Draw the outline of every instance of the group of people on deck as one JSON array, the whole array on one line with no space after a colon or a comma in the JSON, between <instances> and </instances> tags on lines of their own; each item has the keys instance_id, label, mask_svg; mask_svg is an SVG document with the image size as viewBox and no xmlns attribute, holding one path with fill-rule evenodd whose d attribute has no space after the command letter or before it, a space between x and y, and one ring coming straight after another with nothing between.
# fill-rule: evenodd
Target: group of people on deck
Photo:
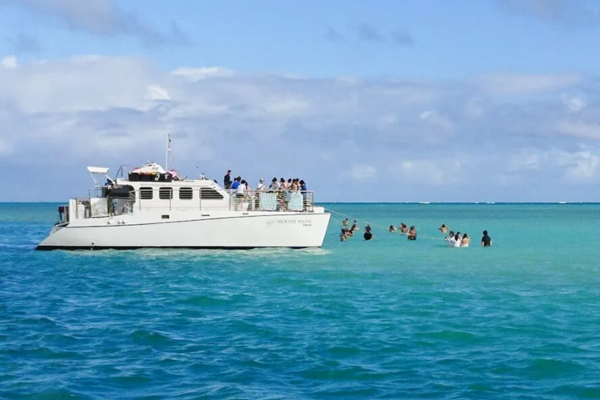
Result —
<instances>
[{"instance_id":1,"label":"group of people on deck","mask_svg":"<svg viewBox=\"0 0 600 400\"><path fill-rule=\"evenodd\" d=\"M290 178L286 181L283 177L278 180L275 176L268 187L265 184L263 179L261 178L255 190L263 192L279 192L284 191L294 192L299 191L306 192L307 190L306 182L304 180L297 178ZM236 191L236 195L241 192L242 194L246 191L252 191L247 181L242 179L240 176L232 179L231 174L232 170L228 170L223 179L224 189L229 190Z\"/></svg>"},{"instance_id":2,"label":"group of people on deck","mask_svg":"<svg viewBox=\"0 0 600 400\"><path fill-rule=\"evenodd\" d=\"M241 210L243 207L242 201L255 199L258 204L258 193L263 192L276 193L277 197L278 209L284 210L287 209L287 197L292 194L297 193L302 193L302 204L305 209L307 205L307 187L304 180L297 178L290 178L286 181L283 177L279 181L277 178L273 178L269 187L265 186L264 179L260 179L256 189L251 189L248 182L239 176L231 179L231 170L228 170L223 179L224 188L234 194L237 202L237 209Z\"/></svg>"}]
</instances>

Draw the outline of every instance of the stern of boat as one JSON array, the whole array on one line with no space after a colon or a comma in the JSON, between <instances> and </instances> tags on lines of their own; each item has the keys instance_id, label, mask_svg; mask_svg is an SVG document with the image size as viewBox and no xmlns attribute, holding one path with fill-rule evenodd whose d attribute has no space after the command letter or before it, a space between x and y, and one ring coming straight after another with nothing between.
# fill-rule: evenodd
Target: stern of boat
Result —
<instances>
[{"instance_id":1,"label":"stern of boat","mask_svg":"<svg viewBox=\"0 0 600 400\"><path fill-rule=\"evenodd\" d=\"M49 234L36 248L36 250L46 250L50 247L48 242L50 242L52 237L58 233L61 230L69 225L69 219L70 221L69 212L69 205L61 205L57 207L58 218L56 222L51 229Z\"/></svg>"}]
</instances>

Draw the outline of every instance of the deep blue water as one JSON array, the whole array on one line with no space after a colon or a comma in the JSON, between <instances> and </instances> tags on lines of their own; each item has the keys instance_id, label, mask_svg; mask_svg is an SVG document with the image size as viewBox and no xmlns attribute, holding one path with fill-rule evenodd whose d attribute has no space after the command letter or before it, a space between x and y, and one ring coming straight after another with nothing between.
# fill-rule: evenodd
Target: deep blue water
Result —
<instances>
[{"instance_id":1,"label":"deep blue water","mask_svg":"<svg viewBox=\"0 0 600 400\"><path fill-rule=\"evenodd\" d=\"M453 398L532 399L600 398L600 271L598 229L600 204L499 204L491 205L439 204L331 204L325 206L375 227L375 240L367 243L357 236L342 244L337 237L343 216L334 214L323 249L313 250L191 251L156 251L34 252L33 247L46 236L55 218L54 204L0 204L0 399L294 399ZM467 249L448 249L436 228L442 223L471 235L474 243ZM383 228L401 221L418 226L419 240L412 242ZM494 242L492 249L477 246L483 229L489 230Z\"/></svg>"}]
</instances>

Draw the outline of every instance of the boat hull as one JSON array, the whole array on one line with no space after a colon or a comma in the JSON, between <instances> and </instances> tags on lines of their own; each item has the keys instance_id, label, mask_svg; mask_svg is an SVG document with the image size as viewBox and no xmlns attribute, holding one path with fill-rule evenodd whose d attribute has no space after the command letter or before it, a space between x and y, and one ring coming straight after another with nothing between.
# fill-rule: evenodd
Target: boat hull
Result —
<instances>
[{"instance_id":1,"label":"boat hull","mask_svg":"<svg viewBox=\"0 0 600 400\"><path fill-rule=\"evenodd\" d=\"M269 212L243 213L233 216L229 213L221 215L215 214L192 217L189 212L170 213L169 219L165 220L162 216L138 214L113 217L78 219L59 229L53 229L52 233L37 246L36 250L78 250L162 248L221 249L284 248L298 248L321 247L326 233L330 217L330 213L277 213Z\"/></svg>"}]
</instances>

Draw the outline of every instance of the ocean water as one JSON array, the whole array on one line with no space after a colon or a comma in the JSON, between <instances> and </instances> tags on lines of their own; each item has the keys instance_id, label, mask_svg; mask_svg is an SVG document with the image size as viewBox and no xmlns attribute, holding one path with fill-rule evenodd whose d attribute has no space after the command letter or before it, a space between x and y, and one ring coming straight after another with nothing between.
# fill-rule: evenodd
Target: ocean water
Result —
<instances>
[{"instance_id":1,"label":"ocean water","mask_svg":"<svg viewBox=\"0 0 600 400\"><path fill-rule=\"evenodd\" d=\"M34 252L35 245L46 236L55 219L55 204L0 204L0 399L407 399L541 399L600 398L600 254L598 235L600 205L592 204L428 204L325 204L335 212L322 250L179 251L165 250L69 252ZM337 237L344 215L374 227L375 240L365 243L360 234L343 243ZM471 248L447 248L437 228L442 223L471 235L473 242ZM398 233L387 233L384 227L402 222L418 227L419 239L411 243ZM483 229L488 229L495 245L489 249L477 246Z\"/></svg>"}]
</instances>

